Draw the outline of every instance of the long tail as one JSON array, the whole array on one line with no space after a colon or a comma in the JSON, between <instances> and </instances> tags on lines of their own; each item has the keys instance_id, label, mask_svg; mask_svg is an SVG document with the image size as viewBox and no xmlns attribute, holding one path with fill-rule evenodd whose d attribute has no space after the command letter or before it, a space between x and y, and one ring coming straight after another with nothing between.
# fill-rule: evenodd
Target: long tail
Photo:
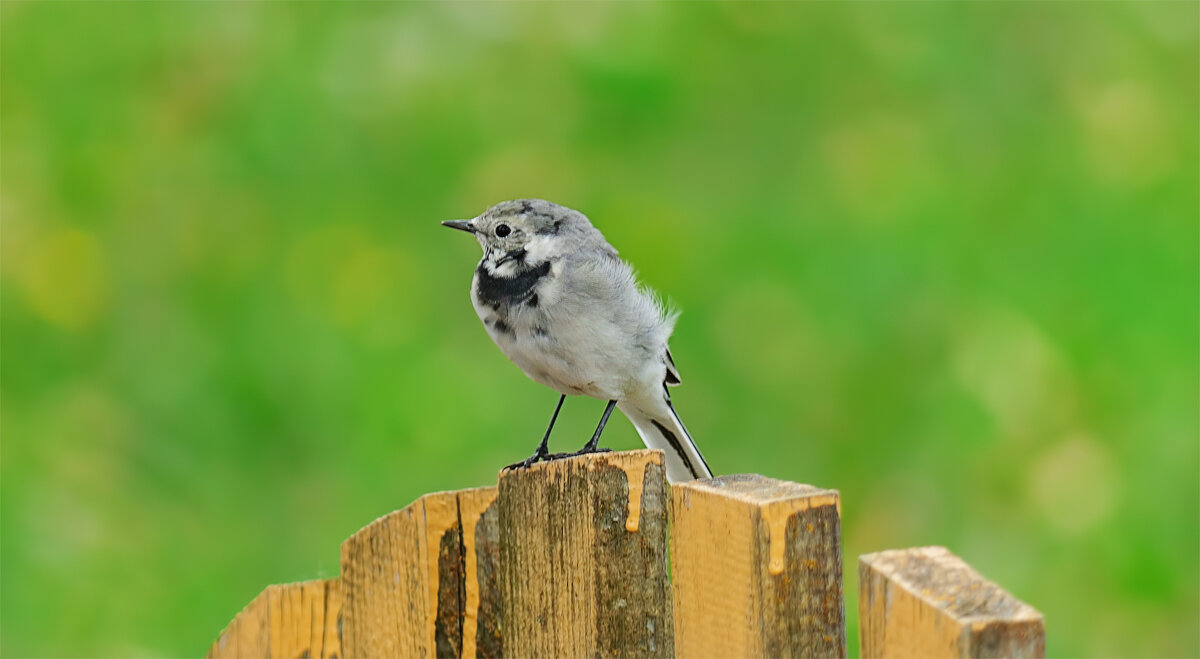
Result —
<instances>
[{"instance_id":1,"label":"long tail","mask_svg":"<svg viewBox=\"0 0 1200 659\"><path fill-rule=\"evenodd\" d=\"M712 472L670 402L664 398L653 397L649 400L621 401L617 406L630 420L648 448L660 449L665 452L667 477L669 482L675 482L712 477Z\"/></svg>"}]
</instances>

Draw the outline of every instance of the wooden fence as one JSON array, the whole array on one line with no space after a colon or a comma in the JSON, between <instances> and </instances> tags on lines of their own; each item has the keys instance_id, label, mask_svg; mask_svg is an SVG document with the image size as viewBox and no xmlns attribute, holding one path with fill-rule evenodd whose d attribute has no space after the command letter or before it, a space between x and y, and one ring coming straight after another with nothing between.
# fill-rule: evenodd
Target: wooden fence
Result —
<instances>
[{"instance_id":1,"label":"wooden fence","mask_svg":"<svg viewBox=\"0 0 1200 659\"><path fill-rule=\"evenodd\" d=\"M341 545L341 578L269 586L232 620L211 648L209 658L509 657L845 657L846 651L839 492L753 475L737 475L668 486L659 450L600 454L540 464L528 470L502 472L496 487L429 494L363 528ZM985 579L943 547L926 547L866 554L859 560L861 648L863 657L1041 657L1045 654L1043 616Z\"/></svg>"}]
</instances>

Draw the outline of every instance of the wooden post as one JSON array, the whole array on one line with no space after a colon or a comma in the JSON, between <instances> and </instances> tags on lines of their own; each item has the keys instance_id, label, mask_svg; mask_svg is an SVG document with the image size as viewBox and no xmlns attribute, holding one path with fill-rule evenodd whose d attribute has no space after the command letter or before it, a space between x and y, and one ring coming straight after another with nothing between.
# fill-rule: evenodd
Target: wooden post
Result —
<instances>
[{"instance_id":1,"label":"wooden post","mask_svg":"<svg viewBox=\"0 0 1200 659\"><path fill-rule=\"evenodd\" d=\"M233 619L209 651L209 659L415 657L691 657L846 657L840 538L840 501L838 492L749 474L667 485L661 450L593 454L500 473L498 487L429 494L367 526L342 543L341 578L270 586ZM943 547L927 547L870 554L860 558L860 625L863 657L1045 657L1043 616L985 579Z\"/></svg>"},{"instance_id":2,"label":"wooden post","mask_svg":"<svg viewBox=\"0 0 1200 659\"><path fill-rule=\"evenodd\" d=\"M676 484L672 488L673 527L671 546L674 592L676 650L679 656L732 657L846 657L846 646L840 539L840 505L838 492L754 475L735 475Z\"/></svg>"},{"instance_id":3,"label":"wooden post","mask_svg":"<svg viewBox=\"0 0 1200 659\"><path fill-rule=\"evenodd\" d=\"M668 494L662 451L607 453L538 464L529 469L501 472L498 497L499 563L504 655L519 657L674 657L667 549Z\"/></svg>"},{"instance_id":4,"label":"wooden post","mask_svg":"<svg viewBox=\"0 0 1200 659\"><path fill-rule=\"evenodd\" d=\"M967 564L943 547L921 547L902 550L891 550L861 556L859 562L859 601L862 657L1045 657L1044 621L1042 615L981 576Z\"/></svg>"},{"instance_id":5,"label":"wooden post","mask_svg":"<svg viewBox=\"0 0 1200 659\"><path fill-rule=\"evenodd\" d=\"M338 623L341 607L339 583L337 579L329 579L269 586L245 607L231 622L214 643L207 655L208 659L292 659L303 656L312 658L335 659L342 655L339 644Z\"/></svg>"},{"instance_id":6,"label":"wooden post","mask_svg":"<svg viewBox=\"0 0 1200 659\"><path fill-rule=\"evenodd\" d=\"M479 619L480 595L477 586L467 587L467 569L477 570L478 561L467 561L464 548L477 549L475 539L464 542L464 519L473 535L479 518L494 497L495 488L427 494L405 508L378 519L346 540L342 546L341 569L344 601L343 642L346 657L402 656L407 657L448 657L475 656L464 652L464 629Z\"/></svg>"}]
</instances>

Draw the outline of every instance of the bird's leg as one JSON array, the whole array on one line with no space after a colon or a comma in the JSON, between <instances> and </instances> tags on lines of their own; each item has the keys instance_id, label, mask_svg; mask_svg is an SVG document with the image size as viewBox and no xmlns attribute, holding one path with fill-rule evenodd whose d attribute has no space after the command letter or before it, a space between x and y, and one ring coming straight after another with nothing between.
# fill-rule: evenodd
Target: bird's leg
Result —
<instances>
[{"instance_id":1,"label":"bird's leg","mask_svg":"<svg viewBox=\"0 0 1200 659\"><path fill-rule=\"evenodd\" d=\"M548 458L548 440L560 410L565 400L565 394L562 394L558 402L547 429L544 436L534 454L522 461L507 466L506 469L527 468L539 461L543 460Z\"/></svg>"},{"instance_id":2,"label":"bird's leg","mask_svg":"<svg viewBox=\"0 0 1200 659\"><path fill-rule=\"evenodd\" d=\"M592 437L577 454L584 454L611 450L609 449L598 449L598 442L610 416L617 402L616 400L610 400L606 406L600 421Z\"/></svg>"},{"instance_id":3,"label":"bird's leg","mask_svg":"<svg viewBox=\"0 0 1200 659\"><path fill-rule=\"evenodd\" d=\"M553 454L547 457L551 460L572 457L600 452L607 452L611 450L606 448L598 448L598 442L608 420L617 402L616 400L610 400L607 405L599 423L591 439L580 450L573 453L567 453Z\"/></svg>"}]
</instances>

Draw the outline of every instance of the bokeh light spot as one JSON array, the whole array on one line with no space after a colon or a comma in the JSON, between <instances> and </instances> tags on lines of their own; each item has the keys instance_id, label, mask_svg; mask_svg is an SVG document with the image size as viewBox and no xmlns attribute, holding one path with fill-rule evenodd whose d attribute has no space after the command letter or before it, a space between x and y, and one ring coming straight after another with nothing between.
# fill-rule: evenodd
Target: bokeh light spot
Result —
<instances>
[{"instance_id":1,"label":"bokeh light spot","mask_svg":"<svg viewBox=\"0 0 1200 659\"><path fill-rule=\"evenodd\" d=\"M991 310L983 313L967 323L961 331L952 356L953 371L959 381L983 406L992 416L1005 439L1030 439L1050 428L1060 426L1064 418L1068 418L1073 408L1073 384L1055 347L1045 335L1029 320L1008 310Z\"/></svg>"},{"instance_id":2,"label":"bokeh light spot","mask_svg":"<svg viewBox=\"0 0 1200 659\"><path fill-rule=\"evenodd\" d=\"M108 306L109 274L103 250L95 235L79 229L65 228L50 233L36 244L28 258L23 260L19 276L22 290L31 307L38 316L52 325L69 330L86 329L95 323Z\"/></svg>"},{"instance_id":3,"label":"bokeh light spot","mask_svg":"<svg viewBox=\"0 0 1200 659\"><path fill-rule=\"evenodd\" d=\"M1085 132L1090 165L1100 177L1109 182L1133 186L1137 186L1154 180L1175 163L1178 146L1171 143L1164 129L1163 109L1150 88L1135 81L1120 81L1078 94L1077 107L1082 119L1081 125Z\"/></svg>"},{"instance_id":4,"label":"bokeh light spot","mask_svg":"<svg viewBox=\"0 0 1200 659\"><path fill-rule=\"evenodd\" d=\"M1089 530L1105 520L1113 511L1121 493L1121 479L1115 460L1106 446L1087 435L1077 432L1050 449L1034 463L1029 475L1029 494L1035 507L1043 514L1053 529L1063 534L1073 535Z\"/></svg>"}]
</instances>

